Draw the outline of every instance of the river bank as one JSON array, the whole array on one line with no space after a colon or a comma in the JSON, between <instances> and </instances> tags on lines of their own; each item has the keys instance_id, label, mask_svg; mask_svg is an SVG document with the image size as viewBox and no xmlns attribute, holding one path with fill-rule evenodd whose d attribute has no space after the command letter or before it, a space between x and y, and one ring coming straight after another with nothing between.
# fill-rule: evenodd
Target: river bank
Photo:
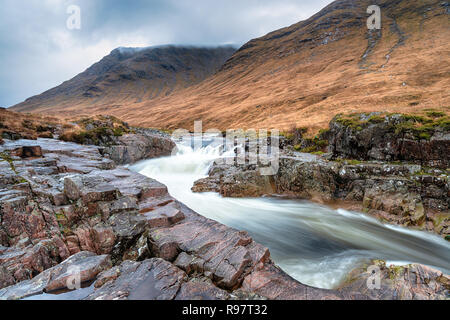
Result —
<instances>
[{"instance_id":1,"label":"river bank","mask_svg":"<svg viewBox=\"0 0 450 320\"><path fill-rule=\"evenodd\" d=\"M315 288L301 283L290 276L276 265L281 256L272 257L268 248L253 239L252 235L244 230L255 221L264 220L269 216L257 214L252 218L255 206L250 202L244 203L250 210L243 219L220 224L220 217L210 218L220 212L216 202L207 197L208 213L197 213L193 204L180 202L174 185L188 192L198 174L204 176L212 158L208 153L204 159L197 154L191 154L193 162L184 163L175 157L148 160L162 164L162 175L153 175L157 180L132 172L155 168L154 163L141 162L132 167L132 171L118 165L105 154L103 146L88 146L48 139L6 141L1 147L2 160L0 164L1 201L0 258L0 299L40 298L43 293L54 294L64 292L76 275L85 289L65 293L64 299L239 299L443 299L448 296L448 277L440 271L420 265L413 265L400 268L380 266L382 281L380 290L369 290L364 286L369 276L361 263L349 266L357 268L333 290ZM419 233L391 230L393 238L384 240L392 244L401 239L407 243L413 243L413 251L418 253L405 260L447 266L448 244L443 240ZM283 206L278 202L275 206L280 216L265 223L271 230L265 233L268 244L278 243L288 251L306 241L307 246L321 254L321 248L351 252L341 243L358 240L320 237L313 241L309 237L317 234L309 234L299 242L287 243L278 235L288 234ZM317 207L313 206L313 220L319 221L325 217L338 227L354 220L360 233L371 235L381 228L384 237L388 229L371 221L361 228L362 216L355 215L347 220L344 214L323 207L323 216ZM186 166L195 173L186 179L172 173L186 173ZM308 221L306 214L292 225L302 225L301 220ZM372 264L370 260L374 255L364 256L365 263ZM429 251L430 256L423 256L421 247ZM164 168L168 169L171 175L164 177ZM272 212L270 202L265 212ZM394 249L391 258L399 257ZM302 212L308 213L306 204ZM200 198L192 197L192 203Z\"/></svg>"},{"instance_id":2,"label":"river bank","mask_svg":"<svg viewBox=\"0 0 450 320\"><path fill-rule=\"evenodd\" d=\"M322 131L318 138L308 139L297 138L295 143L282 137L280 142L279 169L274 176L261 175L258 166L252 165L224 164L222 160L214 163L208 173L208 177L196 181L192 190L196 192L217 192L226 197L251 197L272 196L310 200L335 207L345 208L367 213L383 222L435 233L446 239L450 237L450 189L449 174L450 134L448 129L439 125L423 128L414 126L415 121L406 116L396 115L382 117L377 115L356 115L348 119L338 116L330 124L330 129ZM417 137L416 130L427 133L428 139ZM313 153L301 153L305 150L317 150Z\"/></svg>"}]
</instances>

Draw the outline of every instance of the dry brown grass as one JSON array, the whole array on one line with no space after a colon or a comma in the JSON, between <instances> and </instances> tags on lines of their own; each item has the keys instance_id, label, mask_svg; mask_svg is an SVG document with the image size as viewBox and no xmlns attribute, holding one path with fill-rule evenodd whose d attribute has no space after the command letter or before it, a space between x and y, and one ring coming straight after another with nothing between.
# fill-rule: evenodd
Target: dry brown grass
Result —
<instances>
[{"instance_id":1,"label":"dry brown grass","mask_svg":"<svg viewBox=\"0 0 450 320\"><path fill-rule=\"evenodd\" d=\"M45 138L52 138L56 130L65 123L60 118L46 116L39 114L18 113L0 108L0 137L13 136L20 138L30 139Z\"/></svg>"},{"instance_id":2,"label":"dry brown grass","mask_svg":"<svg viewBox=\"0 0 450 320\"><path fill-rule=\"evenodd\" d=\"M313 131L326 127L331 119L338 113L346 113L379 111L409 113L418 113L431 108L448 114L450 103L450 22L438 0L416 0L396 2L391 0L380 0L378 4L383 5L383 35L367 59L363 62L362 57L368 46L365 9L373 1L366 0L356 1L344 0L329 7L324 14L252 41L243 49L236 53L220 72L198 85L177 91L168 96L162 96L137 103L131 98L118 99L114 105L101 99L69 100L58 98L38 106L37 111L62 116L84 113L115 115L133 125L172 129L181 127L191 129L195 120L203 120L204 129L215 128L222 130L229 128L275 128L286 131L293 126L306 127ZM324 45L319 43L325 33L336 31L336 26L341 30L337 40ZM400 36L393 27L395 21L406 37L403 45L397 46ZM351 10L337 7L351 2L356 4ZM331 21L338 21L327 28L322 25ZM423 14L428 7L432 8L425 19ZM300 42L311 37L315 42ZM354 16L342 16L343 11ZM391 57L387 63L386 54Z\"/></svg>"}]
</instances>

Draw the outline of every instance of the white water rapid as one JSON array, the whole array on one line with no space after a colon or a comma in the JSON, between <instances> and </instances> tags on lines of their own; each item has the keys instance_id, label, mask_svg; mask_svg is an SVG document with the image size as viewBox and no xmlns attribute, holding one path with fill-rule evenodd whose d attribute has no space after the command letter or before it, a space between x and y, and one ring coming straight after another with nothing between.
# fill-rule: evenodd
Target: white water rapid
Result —
<instances>
[{"instance_id":1,"label":"white water rapid","mask_svg":"<svg viewBox=\"0 0 450 320\"><path fill-rule=\"evenodd\" d=\"M194 181L205 177L213 160L228 154L221 154L219 147L205 146L195 151L190 147L190 143L178 143L178 152L175 156L144 161L131 166L130 169L155 179L167 185L171 195L205 217L213 219L233 228L248 231L254 240L269 248L273 259L283 270L302 283L321 288L336 288L349 271L368 259L382 259L394 264L419 263L435 267L447 273L450 268L450 243L435 235L383 224L374 219L363 214L340 209L336 210L306 201L284 200L268 198L246 199L224 198L214 193L199 194L191 192Z\"/></svg>"}]
</instances>

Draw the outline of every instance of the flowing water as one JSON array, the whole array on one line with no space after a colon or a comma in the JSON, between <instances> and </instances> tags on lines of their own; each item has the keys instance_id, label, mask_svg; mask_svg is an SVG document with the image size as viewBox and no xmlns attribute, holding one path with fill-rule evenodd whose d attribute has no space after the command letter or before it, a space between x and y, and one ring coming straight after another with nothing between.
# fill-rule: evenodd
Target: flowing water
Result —
<instances>
[{"instance_id":1,"label":"flowing water","mask_svg":"<svg viewBox=\"0 0 450 320\"><path fill-rule=\"evenodd\" d=\"M269 248L273 259L283 270L302 283L316 287L329 289L336 288L350 270L371 259L382 259L394 264L419 263L435 267L448 274L450 267L450 243L435 235L394 226L385 225L366 215L341 209L337 210L305 201L285 200L270 198L242 199L224 198L215 193L194 193L190 191L194 181L205 177L214 159L229 155L233 152L221 154L221 147L207 146L194 150L189 143L178 143L178 154L171 157L143 161L130 167L130 169L155 179L167 185L171 195L205 217L213 219L233 228L248 231L254 240Z\"/></svg>"}]
</instances>

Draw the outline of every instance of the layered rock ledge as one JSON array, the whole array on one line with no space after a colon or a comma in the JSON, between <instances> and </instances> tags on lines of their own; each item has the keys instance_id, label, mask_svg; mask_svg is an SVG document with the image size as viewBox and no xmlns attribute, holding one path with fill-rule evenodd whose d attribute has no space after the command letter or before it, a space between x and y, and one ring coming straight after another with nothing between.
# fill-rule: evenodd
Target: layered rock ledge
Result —
<instances>
[{"instance_id":1,"label":"layered rock ledge","mask_svg":"<svg viewBox=\"0 0 450 320\"><path fill-rule=\"evenodd\" d=\"M0 149L0 299L20 299L42 294L56 294L66 290L77 275L82 284L90 289L79 295L79 299L334 299L376 298L395 299L400 298L445 299L448 291L448 277L437 271L411 266L406 268L420 268L420 276L410 280L402 273L394 277L403 277L400 285L386 275L383 289L378 292L367 292L360 288L366 277L364 273L353 276L360 281L350 281L340 290L325 290L313 288L297 282L277 267L271 259L268 249L253 241L247 233L230 228L197 214L169 195L165 186L154 180L130 171L101 155L98 146L87 146L47 139L6 141ZM411 294L399 294L400 290Z\"/></svg>"}]
</instances>

